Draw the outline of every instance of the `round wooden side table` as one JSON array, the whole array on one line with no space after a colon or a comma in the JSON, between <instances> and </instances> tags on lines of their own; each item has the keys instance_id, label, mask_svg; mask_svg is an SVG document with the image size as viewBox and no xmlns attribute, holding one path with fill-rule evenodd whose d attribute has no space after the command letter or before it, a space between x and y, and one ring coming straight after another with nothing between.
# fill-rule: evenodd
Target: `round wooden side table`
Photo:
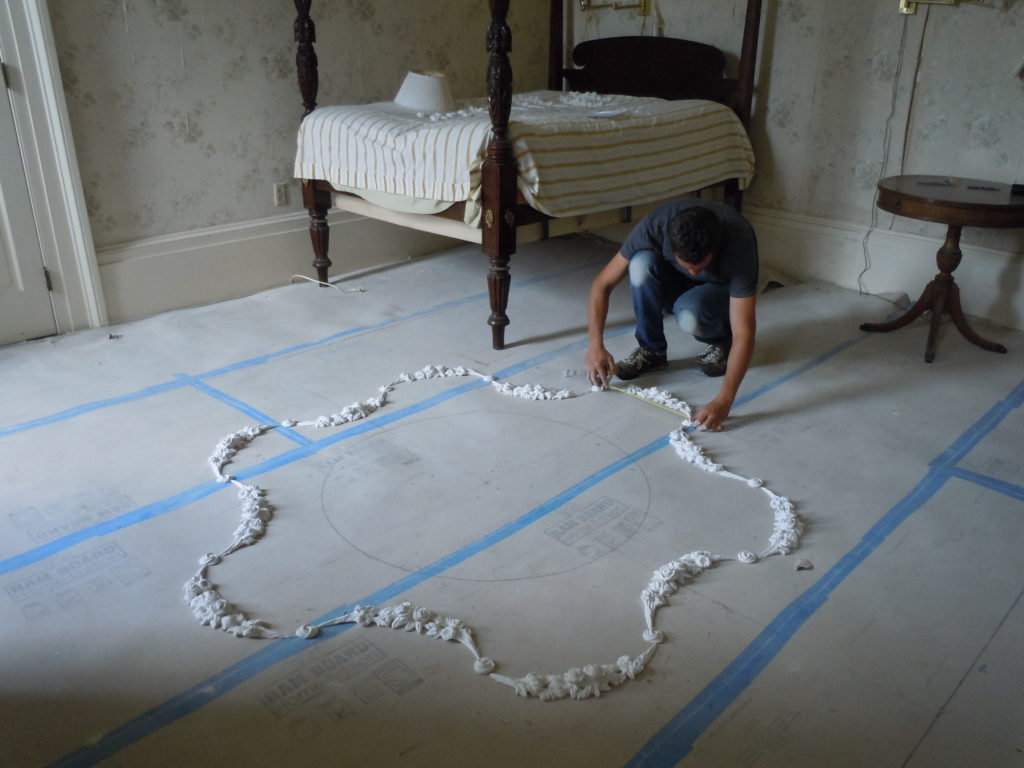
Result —
<instances>
[{"instance_id":1,"label":"round wooden side table","mask_svg":"<svg viewBox=\"0 0 1024 768\"><path fill-rule=\"evenodd\" d=\"M962 259L959 243L962 226L1011 228L1024 226L1024 197L1011 195L1010 185L971 179L934 176L904 175L885 178L878 183L878 207L890 213L910 218L947 224L946 239L936 256L939 272L908 311L894 320L886 323L864 323L859 328L864 331L889 332L906 326L928 309L932 311L924 359L927 364L934 360L938 327L943 315L948 314L961 334L969 341L987 350L1003 353L1007 351L1003 345L984 339L972 330L966 321L960 302L959 291L952 274Z\"/></svg>"}]
</instances>

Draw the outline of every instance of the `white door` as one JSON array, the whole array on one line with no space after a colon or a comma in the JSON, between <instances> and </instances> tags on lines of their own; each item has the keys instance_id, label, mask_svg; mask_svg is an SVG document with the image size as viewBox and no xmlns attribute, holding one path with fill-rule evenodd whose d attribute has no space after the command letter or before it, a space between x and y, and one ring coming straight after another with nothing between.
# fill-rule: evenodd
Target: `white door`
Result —
<instances>
[{"instance_id":1,"label":"white door","mask_svg":"<svg viewBox=\"0 0 1024 768\"><path fill-rule=\"evenodd\" d=\"M0 162L0 344L55 334L57 327L43 266L43 261L6 79L0 79Z\"/></svg>"}]
</instances>

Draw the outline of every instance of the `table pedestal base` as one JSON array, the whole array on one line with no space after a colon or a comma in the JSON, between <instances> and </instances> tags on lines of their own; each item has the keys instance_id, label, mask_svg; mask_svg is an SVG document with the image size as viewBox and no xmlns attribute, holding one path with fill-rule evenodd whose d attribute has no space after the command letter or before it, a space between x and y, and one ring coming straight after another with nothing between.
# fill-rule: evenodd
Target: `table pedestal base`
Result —
<instances>
[{"instance_id":1,"label":"table pedestal base","mask_svg":"<svg viewBox=\"0 0 1024 768\"><path fill-rule=\"evenodd\" d=\"M940 271L926 287L920 297L908 311L896 319L886 323L865 323L859 326L862 331L877 332L889 332L906 326L928 310L932 311L929 331L924 359L927 364L934 361L938 328L943 315L948 314L961 334L971 343L990 351L1006 353L1007 349L1001 344L984 339L970 328L962 310L958 287L955 283L952 274L960 262L962 256L959 246L961 225L949 225L945 242L937 254L937 263Z\"/></svg>"}]
</instances>

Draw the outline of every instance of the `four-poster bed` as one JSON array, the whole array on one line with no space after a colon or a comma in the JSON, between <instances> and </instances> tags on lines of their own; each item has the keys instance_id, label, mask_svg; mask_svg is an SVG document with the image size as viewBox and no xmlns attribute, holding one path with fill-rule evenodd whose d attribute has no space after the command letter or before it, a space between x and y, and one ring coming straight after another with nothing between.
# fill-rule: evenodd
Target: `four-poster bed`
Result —
<instances>
[{"instance_id":1,"label":"four-poster bed","mask_svg":"<svg viewBox=\"0 0 1024 768\"><path fill-rule=\"evenodd\" d=\"M634 219L663 200L714 185L724 184L726 201L739 208L742 191L753 172L753 157L745 129L749 127L762 0L748 0L737 79L724 78L725 55L713 46L674 38L624 37L587 40L573 48L573 68L563 69L564 0L550 0L549 91L513 96L507 0L489 0L491 20L487 35L488 64L486 108L476 107L478 124L472 125L473 107L446 115L398 114L387 106L316 108L318 82L314 24L310 16L311 0L295 0L298 79L304 107L296 166L309 216L317 279L326 283L329 269L327 211L334 206L373 218L480 243L490 262L487 277L493 347L503 349L510 281L509 262L517 244ZM444 148L446 164L453 135L464 143L464 183L406 184L420 164L442 164L422 154L432 140ZM370 192L433 198L439 213L412 213ZM586 167L583 157L593 158L594 169L570 177L544 168ZM364 145L368 124L384 137L387 146ZM550 162L557 152L569 153L576 161ZM403 159L395 148L404 139L410 148ZM563 80L573 94L561 94ZM622 150L625 143L644 150Z\"/></svg>"}]
</instances>

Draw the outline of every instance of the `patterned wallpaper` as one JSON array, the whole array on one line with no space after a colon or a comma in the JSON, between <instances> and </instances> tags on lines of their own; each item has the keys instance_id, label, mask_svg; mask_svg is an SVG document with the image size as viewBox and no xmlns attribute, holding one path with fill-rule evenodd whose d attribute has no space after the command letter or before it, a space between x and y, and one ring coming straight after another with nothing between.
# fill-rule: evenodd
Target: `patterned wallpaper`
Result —
<instances>
[{"instance_id":1,"label":"patterned wallpaper","mask_svg":"<svg viewBox=\"0 0 1024 768\"><path fill-rule=\"evenodd\" d=\"M974 5L952 7L919 5L915 16L898 14L898 0L765 0L752 138L759 164L747 201L754 206L863 225L871 221L875 186L881 175L944 174L1006 182L1024 182L1024 84L1014 73L1024 62L1024 1L1008 0L1004 9ZM656 15L646 19L629 12L595 11L575 14L576 39L656 32L713 43L726 51L735 72L746 0L655 0ZM963 240L1017 253L1024 252L1024 231L965 229ZM878 213L878 226L941 238L944 227ZM885 151L886 123L890 134L888 158ZM988 6L1005 4L1000 0L985 0Z\"/></svg>"},{"instance_id":2,"label":"patterned wallpaper","mask_svg":"<svg viewBox=\"0 0 1024 768\"><path fill-rule=\"evenodd\" d=\"M288 0L48 0L92 230L98 247L149 237L262 218L301 208L297 183L291 186L289 209L273 208L272 184L292 179L296 128L302 109L295 73L293 32L294 4ZM408 69L445 70L456 98L483 96L486 88L488 3L475 0L317 0L313 4L320 72L320 103L353 103L392 99ZM515 0L509 19L513 30L513 64L517 88L541 88L546 84L547 0Z\"/></svg>"},{"instance_id":3,"label":"patterned wallpaper","mask_svg":"<svg viewBox=\"0 0 1024 768\"><path fill-rule=\"evenodd\" d=\"M291 0L50 0L49 5L93 231L98 246L272 216L286 210L272 207L272 183L290 180L296 123L301 111L294 70ZM1006 0L1007 8L922 6L914 17L897 14L898 0L765 0L753 142L758 156L758 172L747 199L754 206L863 225L871 221L875 183L883 173L935 173L1024 182L1024 85L1013 72L1024 60L1024 0ZM317 0L314 4L321 78L320 103L364 102L391 98L409 68L441 69L448 73L456 98L484 94L488 8L485 0ZM658 32L715 43L726 51L734 68L746 0L654 0L657 14L644 20L631 11L573 12L574 38ZM517 91L545 86L547 0L512 0L513 62ZM964 240L1016 252L1024 251L1024 231L966 230ZM939 236L942 228L880 214L879 226ZM888 157L884 156L887 120L890 136ZM290 210L299 208L294 184Z\"/></svg>"}]
</instances>

